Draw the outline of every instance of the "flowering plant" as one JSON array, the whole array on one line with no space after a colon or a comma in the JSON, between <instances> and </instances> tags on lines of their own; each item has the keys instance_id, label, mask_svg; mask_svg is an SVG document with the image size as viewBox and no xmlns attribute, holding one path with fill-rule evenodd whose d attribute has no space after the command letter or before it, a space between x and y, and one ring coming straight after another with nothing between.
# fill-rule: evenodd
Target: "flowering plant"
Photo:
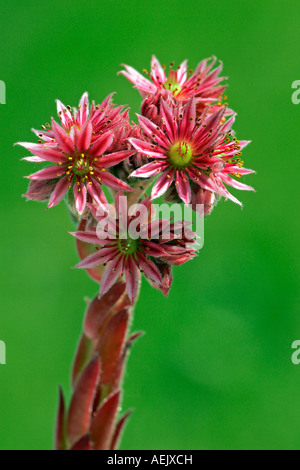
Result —
<instances>
[{"instance_id":1,"label":"flowering plant","mask_svg":"<svg viewBox=\"0 0 300 470\"><path fill-rule=\"evenodd\" d=\"M128 108L113 105L112 94L100 104L89 104L88 94L84 93L76 110L57 101L59 124L53 119L39 130L33 130L39 139L38 143L18 142L33 154L23 160L43 165L42 169L28 176L30 183L25 197L29 200L47 201L49 209L65 200L78 230L73 232L80 261L75 267L84 269L92 279L100 284L99 293L88 305L82 334L75 358L72 374L72 396L70 406L66 408L63 392L60 393L56 433L56 449L91 450L116 449L130 412L118 418L121 399L122 379L129 347L141 333L129 334L130 317L139 294L142 274L152 286L167 296L172 283L172 266L188 262L197 255L199 237L190 221L156 217L153 200L163 195L165 202L190 206L197 218L208 215L221 197L240 203L229 191L226 186L244 190L253 189L238 180L253 171L243 167L242 151L249 142L237 139L233 130L235 115L226 102L224 79L220 76L222 64L215 68L216 58L205 59L192 71L188 71L186 60L175 70L172 62L168 75L164 66L153 55L150 73L146 72L147 78L128 65L121 72L139 91L143 100L137 125L130 121Z\"/></svg>"}]
</instances>

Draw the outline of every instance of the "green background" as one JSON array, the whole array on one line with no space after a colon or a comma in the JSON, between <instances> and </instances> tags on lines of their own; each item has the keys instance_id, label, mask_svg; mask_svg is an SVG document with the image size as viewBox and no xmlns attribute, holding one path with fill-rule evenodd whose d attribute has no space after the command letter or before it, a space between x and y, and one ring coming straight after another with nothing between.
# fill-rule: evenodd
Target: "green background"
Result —
<instances>
[{"instance_id":1,"label":"green background","mask_svg":"<svg viewBox=\"0 0 300 470\"><path fill-rule=\"evenodd\" d=\"M58 383L69 393L69 371L82 323L85 296L93 297L98 287L84 272L70 269L77 261L73 238L66 232L73 229L64 204L46 212L44 204L24 201L21 197L28 185L22 177L34 171L34 164L19 161L29 153L12 145L17 141L35 140L30 127L38 127L55 115L55 98L75 107L84 90L99 103L111 91L117 91L115 102L131 104L132 118L139 109L140 97L125 78L116 74L123 62L140 70L148 68L152 52L164 63L187 59L193 69L201 59L214 54L224 62L224 74L229 77L228 102L238 113L235 129L239 138L254 141L243 154L247 166L258 172L243 179L257 188L255 193L233 191L244 203L244 210L230 202L221 201L205 224L205 243L198 259L174 270L174 285L168 299L144 283L135 313L133 329L147 331L132 350L126 375L123 409L135 408L122 442L123 449L300 449L300 367L291 363L292 341L300 339L299 302L299 213L298 198L300 106L291 103L292 81L299 79L300 5L298 1L188 1L134 0L26 2L1 0L1 40L0 79L6 82L8 104L0 106L1 164L0 168L1 220L1 254L0 339L7 343L7 365L0 365L0 449L52 449Z\"/></svg>"}]
</instances>

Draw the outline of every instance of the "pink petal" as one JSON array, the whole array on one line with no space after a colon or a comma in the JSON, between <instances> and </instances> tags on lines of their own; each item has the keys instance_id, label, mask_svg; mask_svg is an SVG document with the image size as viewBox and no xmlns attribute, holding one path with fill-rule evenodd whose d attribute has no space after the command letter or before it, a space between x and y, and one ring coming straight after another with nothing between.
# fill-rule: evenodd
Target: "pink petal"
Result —
<instances>
[{"instance_id":1,"label":"pink petal","mask_svg":"<svg viewBox=\"0 0 300 470\"><path fill-rule=\"evenodd\" d=\"M56 100L57 106L57 112L61 121L61 123L64 128L68 128L71 122L72 123L73 122L73 118L72 114L68 108L59 100Z\"/></svg>"},{"instance_id":2,"label":"pink petal","mask_svg":"<svg viewBox=\"0 0 300 470\"><path fill-rule=\"evenodd\" d=\"M109 148L113 141L113 133L111 132L106 132L106 133L96 140L91 147L90 152L91 155L96 157L101 155Z\"/></svg>"},{"instance_id":3,"label":"pink petal","mask_svg":"<svg viewBox=\"0 0 300 470\"><path fill-rule=\"evenodd\" d=\"M20 142L15 145L20 145L24 147L38 157L39 157L44 161L48 161L58 164L56 163L60 162L64 163L68 161L68 159L60 150L56 150L52 148L47 148L46 144L37 144L24 142Z\"/></svg>"},{"instance_id":4,"label":"pink petal","mask_svg":"<svg viewBox=\"0 0 300 470\"><path fill-rule=\"evenodd\" d=\"M164 149L160 149L159 147L156 147L149 143L135 138L129 138L130 143L139 151L143 153L144 154L157 158L165 159L166 158L166 154L164 153Z\"/></svg>"},{"instance_id":5,"label":"pink petal","mask_svg":"<svg viewBox=\"0 0 300 470\"><path fill-rule=\"evenodd\" d=\"M164 172L154 185L152 189L151 195L151 199L154 199L159 197L164 194L171 185L174 179L174 170L172 169Z\"/></svg>"},{"instance_id":6,"label":"pink petal","mask_svg":"<svg viewBox=\"0 0 300 470\"><path fill-rule=\"evenodd\" d=\"M72 235L83 242L93 244L102 244L103 240L99 239L99 238L97 235L96 231L79 231L77 232L68 232ZM111 239L108 243L112 243Z\"/></svg>"},{"instance_id":7,"label":"pink petal","mask_svg":"<svg viewBox=\"0 0 300 470\"><path fill-rule=\"evenodd\" d=\"M196 110L196 102L194 97L193 96L186 104L183 112L183 116L181 121L180 124L180 138L184 139L185 138L190 136L195 126Z\"/></svg>"},{"instance_id":8,"label":"pink petal","mask_svg":"<svg viewBox=\"0 0 300 470\"><path fill-rule=\"evenodd\" d=\"M161 274L159 270L153 262L149 259L146 260L146 258L140 254L138 258L138 263L140 267L144 272L144 274L154 281L160 283L162 282L162 279Z\"/></svg>"},{"instance_id":9,"label":"pink petal","mask_svg":"<svg viewBox=\"0 0 300 470\"><path fill-rule=\"evenodd\" d=\"M93 114L91 114L91 118L93 125L97 126L103 119L107 113L109 107L111 103L112 98L114 94L115 93L111 93L111 94L107 96L99 106L98 109L95 110Z\"/></svg>"},{"instance_id":10,"label":"pink petal","mask_svg":"<svg viewBox=\"0 0 300 470\"><path fill-rule=\"evenodd\" d=\"M105 195L101 188L101 185L93 178L91 178L88 183L87 185L87 189L90 194L93 198L97 204L101 206L106 210L108 203ZM88 184L91 183L93 184Z\"/></svg>"},{"instance_id":11,"label":"pink petal","mask_svg":"<svg viewBox=\"0 0 300 470\"><path fill-rule=\"evenodd\" d=\"M160 63L154 55L152 56L151 67L153 76L155 81L162 85L163 84L165 83L167 79L163 68L162 67Z\"/></svg>"},{"instance_id":12,"label":"pink petal","mask_svg":"<svg viewBox=\"0 0 300 470\"><path fill-rule=\"evenodd\" d=\"M46 168L45 168L29 176L28 178L32 180L44 180L57 178L65 174L65 169L63 169L59 166L51 166Z\"/></svg>"},{"instance_id":13,"label":"pink petal","mask_svg":"<svg viewBox=\"0 0 300 470\"><path fill-rule=\"evenodd\" d=\"M186 169L187 172L192 180L200 186L205 189L215 192L219 191L218 190L216 186L210 177L205 174L200 171L202 170L197 170L191 167Z\"/></svg>"},{"instance_id":14,"label":"pink petal","mask_svg":"<svg viewBox=\"0 0 300 470\"><path fill-rule=\"evenodd\" d=\"M221 128L221 132L225 133L226 135L229 132L233 125L235 121L236 114L233 115L235 116L233 116L223 124Z\"/></svg>"},{"instance_id":15,"label":"pink petal","mask_svg":"<svg viewBox=\"0 0 300 470\"><path fill-rule=\"evenodd\" d=\"M228 168L226 167L224 171L228 172L229 173L235 172L236 173L240 173L242 175L246 175L251 174L256 172L253 170L241 167L241 168L237 166L233 166Z\"/></svg>"},{"instance_id":16,"label":"pink petal","mask_svg":"<svg viewBox=\"0 0 300 470\"><path fill-rule=\"evenodd\" d=\"M128 184L117 178L113 175L107 172L101 172L101 183L102 183L115 190L133 191L131 190L133 190Z\"/></svg>"},{"instance_id":17,"label":"pink petal","mask_svg":"<svg viewBox=\"0 0 300 470\"><path fill-rule=\"evenodd\" d=\"M254 191L254 187L253 189L252 187L235 180L228 175L226 175L222 174L221 177L224 182L229 185L237 189L241 190Z\"/></svg>"},{"instance_id":18,"label":"pink petal","mask_svg":"<svg viewBox=\"0 0 300 470\"><path fill-rule=\"evenodd\" d=\"M110 247L104 248L91 255L90 255L75 266L74 268L88 269L93 268L113 259L117 253L117 250L115 246Z\"/></svg>"},{"instance_id":19,"label":"pink petal","mask_svg":"<svg viewBox=\"0 0 300 470\"><path fill-rule=\"evenodd\" d=\"M74 187L75 204L77 212L80 216L82 214L85 208L86 204L86 199L87 191L85 185L82 181L77 179L75 182Z\"/></svg>"},{"instance_id":20,"label":"pink petal","mask_svg":"<svg viewBox=\"0 0 300 470\"><path fill-rule=\"evenodd\" d=\"M159 174L160 170L163 170L167 168L167 165L161 162L157 163L151 162L151 163L144 165L136 170L130 174L130 177L133 177L148 178L153 176Z\"/></svg>"},{"instance_id":21,"label":"pink petal","mask_svg":"<svg viewBox=\"0 0 300 470\"><path fill-rule=\"evenodd\" d=\"M58 143L61 148L65 153L70 154L74 153L75 150L74 143L67 133L66 133L64 129L62 128L52 119L52 129L54 136L55 139Z\"/></svg>"},{"instance_id":22,"label":"pink petal","mask_svg":"<svg viewBox=\"0 0 300 470\"><path fill-rule=\"evenodd\" d=\"M191 190L188 177L185 173L181 171L177 171L176 180L177 187L177 191L179 196L184 202L185 204L189 204L191 199Z\"/></svg>"},{"instance_id":23,"label":"pink petal","mask_svg":"<svg viewBox=\"0 0 300 470\"><path fill-rule=\"evenodd\" d=\"M89 109L88 93L86 92L85 92L82 97L79 103L79 107L78 109L77 120L78 124L82 126L85 122L87 118Z\"/></svg>"},{"instance_id":24,"label":"pink petal","mask_svg":"<svg viewBox=\"0 0 300 470\"><path fill-rule=\"evenodd\" d=\"M123 257L120 255L113 260L108 263L102 278L101 280L100 295L101 296L107 292L112 286L120 275L121 275L123 263Z\"/></svg>"},{"instance_id":25,"label":"pink petal","mask_svg":"<svg viewBox=\"0 0 300 470\"><path fill-rule=\"evenodd\" d=\"M47 143L53 143L53 140L54 136L52 131L38 130L33 128L32 130L36 135Z\"/></svg>"},{"instance_id":26,"label":"pink petal","mask_svg":"<svg viewBox=\"0 0 300 470\"><path fill-rule=\"evenodd\" d=\"M26 157L22 158L22 160L36 163L41 163L45 161L46 160L39 158L41 157L33 156L28 156L30 157Z\"/></svg>"},{"instance_id":27,"label":"pink petal","mask_svg":"<svg viewBox=\"0 0 300 470\"><path fill-rule=\"evenodd\" d=\"M186 81L187 75L187 60L186 60L182 62L178 70L177 71L177 79L178 83L182 86L185 81Z\"/></svg>"},{"instance_id":28,"label":"pink petal","mask_svg":"<svg viewBox=\"0 0 300 470\"><path fill-rule=\"evenodd\" d=\"M163 147L166 148L170 143L161 129L158 130L156 125L147 118L143 116L137 115L139 122L140 126L149 137Z\"/></svg>"},{"instance_id":29,"label":"pink petal","mask_svg":"<svg viewBox=\"0 0 300 470\"><path fill-rule=\"evenodd\" d=\"M221 190L220 193L222 195L227 199L229 199L233 202L241 206L242 207L243 207L242 203L236 198L228 191L225 189L226 190Z\"/></svg>"},{"instance_id":30,"label":"pink petal","mask_svg":"<svg viewBox=\"0 0 300 470\"><path fill-rule=\"evenodd\" d=\"M173 120L173 115L170 108L169 107L163 99L161 101L161 112L166 129L168 135L171 140L171 141L177 138L178 129L177 122Z\"/></svg>"},{"instance_id":31,"label":"pink petal","mask_svg":"<svg viewBox=\"0 0 300 470\"><path fill-rule=\"evenodd\" d=\"M129 298L132 303L134 303L137 294L139 282L139 271L135 263L133 262L132 257L128 257L128 258L125 264L125 269L124 267L126 281L127 291Z\"/></svg>"},{"instance_id":32,"label":"pink petal","mask_svg":"<svg viewBox=\"0 0 300 470\"><path fill-rule=\"evenodd\" d=\"M126 71L120 71L119 73L123 75L140 90L144 91L146 93L155 93L156 89L155 85L149 80L147 79L138 72L132 67L125 64L122 65L126 68Z\"/></svg>"},{"instance_id":33,"label":"pink petal","mask_svg":"<svg viewBox=\"0 0 300 470\"><path fill-rule=\"evenodd\" d=\"M127 151L122 151L111 153L104 155L102 155L98 162L94 165L98 165L102 167L106 168L114 166L128 158L133 154L136 152L133 150L125 150Z\"/></svg>"},{"instance_id":34,"label":"pink petal","mask_svg":"<svg viewBox=\"0 0 300 470\"><path fill-rule=\"evenodd\" d=\"M86 121L81 130L78 136L77 145L79 152L83 152L83 153L87 151L89 147L91 142L92 132L93 130L92 125L90 121Z\"/></svg>"},{"instance_id":35,"label":"pink petal","mask_svg":"<svg viewBox=\"0 0 300 470\"><path fill-rule=\"evenodd\" d=\"M159 257L167 254L163 248L157 244L153 242L144 242L143 245L144 246L146 255L155 257Z\"/></svg>"},{"instance_id":36,"label":"pink petal","mask_svg":"<svg viewBox=\"0 0 300 470\"><path fill-rule=\"evenodd\" d=\"M58 204L63 198L68 191L69 187L69 181L66 175L65 177L61 178L59 182L57 184L51 195L48 206L48 208L50 208Z\"/></svg>"}]
</instances>

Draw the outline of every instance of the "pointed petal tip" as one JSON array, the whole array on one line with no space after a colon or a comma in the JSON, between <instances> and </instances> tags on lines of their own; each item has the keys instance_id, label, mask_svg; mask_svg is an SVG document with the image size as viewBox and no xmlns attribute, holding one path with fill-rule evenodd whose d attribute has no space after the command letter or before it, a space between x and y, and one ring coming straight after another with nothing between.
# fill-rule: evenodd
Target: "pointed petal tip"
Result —
<instances>
[{"instance_id":1,"label":"pointed petal tip","mask_svg":"<svg viewBox=\"0 0 300 470\"><path fill-rule=\"evenodd\" d=\"M55 206L56 204L54 200L53 202L49 202L48 206L47 206L46 210L51 208Z\"/></svg>"}]
</instances>

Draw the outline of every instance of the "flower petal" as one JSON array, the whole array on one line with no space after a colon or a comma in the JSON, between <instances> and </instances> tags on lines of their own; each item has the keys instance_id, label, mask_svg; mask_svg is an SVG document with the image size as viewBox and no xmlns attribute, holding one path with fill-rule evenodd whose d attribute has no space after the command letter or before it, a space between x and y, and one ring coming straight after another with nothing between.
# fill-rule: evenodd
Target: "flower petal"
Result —
<instances>
[{"instance_id":1,"label":"flower petal","mask_svg":"<svg viewBox=\"0 0 300 470\"><path fill-rule=\"evenodd\" d=\"M120 255L108 263L102 278L101 281L100 293L100 297L104 294L110 289L117 279L121 274L123 265L123 257Z\"/></svg>"},{"instance_id":2,"label":"flower petal","mask_svg":"<svg viewBox=\"0 0 300 470\"><path fill-rule=\"evenodd\" d=\"M164 69L163 68L160 63L154 55L153 54L151 62L151 66L153 78L158 84L163 85L166 81L167 80Z\"/></svg>"},{"instance_id":3,"label":"flower petal","mask_svg":"<svg viewBox=\"0 0 300 470\"><path fill-rule=\"evenodd\" d=\"M79 133L77 141L77 147L79 151L79 152L83 152L83 153L87 151L89 147L91 142L92 132L93 131L91 122L90 121L86 121L81 130Z\"/></svg>"},{"instance_id":4,"label":"flower petal","mask_svg":"<svg viewBox=\"0 0 300 470\"><path fill-rule=\"evenodd\" d=\"M172 169L168 171L164 171L160 178L157 181L154 185L152 189L151 195L151 199L154 199L159 197L164 194L171 185L174 179L174 170Z\"/></svg>"},{"instance_id":5,"label":"flower petal","mask_svg":"<svg viewBox=\"0 0 300 470\"><path fill-rule=\"evenodd\" d=\"M86 199L87 191L85 185L82 181L77 179L77 181L75 181L74 188L75 206L78 213L80 215L82 214L85 208L86 204Z\"/></svg>"},{"instance_id":6,"label":"flower petal","mask_svg":"<svg viewBox=\"0 0 300 470\"><path fill-rule=\"evenodd\" d=\"M48 206L48 208L50 208L58 204L63 198L68 191L70 182L69 181L67 176L61 178L59 182L57 184L51 195Z\"/></svg>"},{"instance_id":7,"label":"flower petal","mask_svg":"<svg viewBox=\"0 0 300 470\"><path fill-rule=\"evenodd\" d=\"M54 136L55 139L58 143L61 148L65 153L70 154L74 153L75 150L73 141L63 128L61 128L52 118L52 129Z\"/></svg>"},{"instance_id":8,"label":"flower petal","mask_svg":"<svg viewBox=\"0 0 300 470\"><path fill-rule=\"evenodd\" d=\"M69 109L59 100L58 99L56 100L57 106L57 113L61 121L62 126L65 128L69 128L70 124L74 121L73 116Z\"/></svg>"},{"instance_id":9,"label":"flower petal","mask_svg":"<svg viewBox=\"0 0 300 470\"><path fill-rule=\"evenodd\" d=\"M130 174L130 177L148 178L153 176L159 174L160 171L166 169L167 165L161 162L156 163L152 162L151 162L139 168Z\"/></svg>"},{"instance_id":10,"label":"flower petal","mask_svg":"<svg viewBox=\"0 0 300 470\"><path fill-rule=\"evenodd\" d=\"M139 151L143 153L144 154L149 155L156 158L165 159L167 155L164 153L164 149L162 149L142 140L134 138L129 138L130 143Z\"/></svg>"},{"instance_id":11,"label":"flower petal","mask_svg":"<svg viewBox=\"0 0 300 470\"><path fill-rule=\"evenodd\" d=\"M160 145L165 148L170 145L170 143L165 135L161 129L158 129L156 125L147 118L143 116L141 116L137 114L140 126L143 130L151 139L155 141Z\"/></svg>"},{"instance_id":12,"label":"flower petal","mask_svg":"<svg viewBox=\"0 0 300 470\"><path fill-rule=\"evenodd\" d=\"M147 79L138 72L132 67L125 64L122 65L125 67L126 71L121 71L118 73L123 75L132 83L140 90L138 91L142 91L146 93L155 93L156 89L156 87L151 81Z\"/></svg>"},{"instance_id":13,"label":"flower petal","mask_svg":"<svg viewBox=\"0 0 300 470\"><path fill-rule=\"evenodd\" d=\"M89 109L88 93L86 91L81 98L79 104L77 117L77 121L80 126L82 126L85 122L87 118Z\"/></svg>"},{"instance_id":14,"label":"flower petal","mask_svg":"<svg viewBox=\"0 0 300 470\"><path fill-rule=\"evenodd\" d=\"M200 171L195 169L191 167L190 167L186 169L186 170L192 180L200 186L205 189L208 189L209 191L218 192L218 189L215 184L210 177Z\"/></svg>"},{"instance_id":15,"label":"flower petal","mask_svg":"<svg viewBox=\"0 0 300 470\"><path fill-rule=\"evenodd\" d=\"M196 102L194 97L192 97L186 104L184 108L182 120L181 119L180 126L179 137L183 139L188 138L191 134L195 126L196 110Z\"/></svg>"},{"instance_id":16,"label":"flower petal","mask_svg":"<svg viewBox=\"0 0 300 470\"><path fill-rule=\"evenodd\" d=\"M57 178L64 175L65 173L65 169L64 169L59 166L52 166L45 168L29 176L28 178L32 180L44 180Z\"/></svg>"},{"instance_id":17,"label":"flower petal","mask_svg":"<svg viewBox=\"0 0 300 470\"><path fill-rule=\"evenodd\" d=\"M177 135L178 127L176 121L174 121L172 112L166 102L162 99L161 102L161 112L166 129L168 135L171 141L175 139L176 139Z\"/></svg>"},{"instance_id":18,"label":"flower petal","mask_svg":"<svg viewBox=\"0 0 300 470\"><path fill-rule=\"evenodd\" d=\"M189 179L187 175L181 171L177 171L176 178L176 182L177 190L179 197L183 200L186 205L190 203L191 197L191 190L189 182Z\"/></svg>"},{"instance_id":19,"label":"flower petal","mask_svg":"<svg viewBox=\"0 0 300 470\"><path fill-rule=\"evenodd\" d=\"M113 133L111 132L106 132L106 133L96 140L91 147L90 152L91 155L96 157L101 155L109 148L113 141Z\"/></svg>"},{"instance_id":20,"label":"flower petal","mask_svg":"<svg viewBox=\"0 0 300 470\"><path fill-rule=\"evenodd\" d=\"M84 269L93 268L98 266L104 263L113 260L117 252L117 250L115 246L111 246L113 247L107 247L100 250L90 255L75 266L73 267L76 268L80 268Z\"/></svg>"},{"instance_id":21,"label":"flower petal","mask_svg":"<svg viewBox=\"0 0 300 470\"><path fill-rule=\"evenodd\" d=\"M19 142L15 145L19 145L24 147L31 152L36 156L41 158L44 161L49 161L58 164L58 162L60 162L64 163L68 161L68 158L59 150L51 148L46 147L48 145L23 142Z\"/></svg>"},{"instance_id":22,"label":"flower petal","mask_svg":"<svg viewBox=\"0 0 300 470\"><path fill-rule=\"evenodd\" d=\"M133 262L132 257L129 256L125 264L124 270L125 272L126 283L127 291L129 298L133 304L137 295L139 280L139 271L135 263Z\"/></svg>"},{"instance_id":23,"label":"flower petal","mask_svg":"<svg viewBox=\"0 0 300 470\"><path fill-rule=\"evenodd\" d=\"M146 255L154 257L158 257L163 256L167 254L163 248L156 243L147 241L143 243L143 247L145 247L145 249Z\"/></svg>"},{"instance_id":24,"label":"flower petal","mask_svg":"<svg viewBox=\"0 0 300 470\"><path fill-rule=\"evenodd\" d=\"M138 263L140 267L144 272L145 275L154 281L161 283L162 281L161 273L157 267L150 259L146 259L145 256L140 254L138 258Z\"/></svg>"},{"instance_id":25,"label":"flower petal","mask_svg":"<svg viewBox=\"0 0 300 470\"><path fill-rule=\"evenodd\" d=\"M133 154L136 153L135 150L127 150L123 151L120 151L103 155L95 165L99 164L101 167L108 168L114 166L128 158Z\"/></svg>"},{"instance_id":26,"label":"flower petal","mask_svg":"<svg viewBox=\"0 0 300 470\"><path fill-rule=\"evenodd\" d=\"M221 177L224 182L229 185L235 188L240 190L255 191L252 187L240 182L235 180L235 179L230 177L229 175L222 174Z\"/></svg>"},{"instance_id":27,"label":"flower petal","mask_svg":"<svg viewBox=\"0 0 300 470\"><path fill-rule=\"evenodd\" d=\"M93 198L97 204L101 206L106 210L108 203L105 195L102 189L100 184L93 178L91 178L88 183L87 185L87 189L90 194Z\"/></svg>"},{"instance_id":28,"label":"flower petal","mask_svg":"<svg viewBox=\"0 0 300 470\"><path fill-rule=\"evenodd\" d=\"M111 188L115 190L133 191L133 190L128 184L117 178L113 175L111 173L105 172L101 172L101 183L102 183Z\"/></svg>"}]
</instances>

